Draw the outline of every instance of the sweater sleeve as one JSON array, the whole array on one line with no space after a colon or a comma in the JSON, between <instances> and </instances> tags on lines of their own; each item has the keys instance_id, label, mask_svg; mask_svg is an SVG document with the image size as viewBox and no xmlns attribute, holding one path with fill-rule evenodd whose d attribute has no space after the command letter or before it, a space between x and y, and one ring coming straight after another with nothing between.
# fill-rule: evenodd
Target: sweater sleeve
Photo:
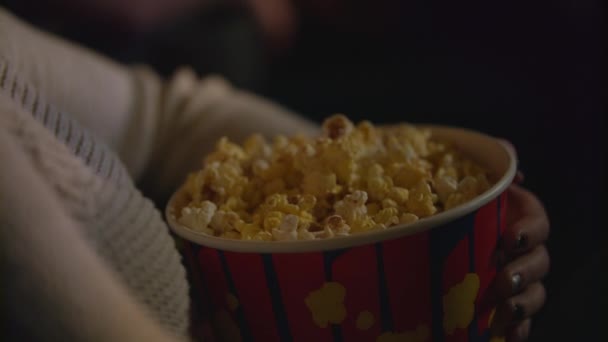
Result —
<instances>
[{"instance_id":1,"label":"sweater sleeve","mask_svg":"<svg viewBox=\"0 0 608 342\"><path fill-rule=\"evenodd\" d=\"M113 62L86 49L39 30L22 21L0 6L0 55L24 81L35 87L43 98L57 106L60 111L68 113L86 128L94 132L115 150L120 152L124 147L133 105L134 89L132 77L127 68ZM0 78L0 87L9 88L13 93L19 90L10 75L2 74Z\"/></svg>"},{"instance_id":2,"label":"sweater sleeve","mask_svg":"<svg viewBox=\"0 0 608 342\"><path fill-rule=\"evenodd\" d=\"M62 200L46 179L41 166L35 162L43 152L44 141L37 140L16 128L7 120L18 115L7 115L12 109L5 97L0 96L0 159L5 167L0 168L0 266L2 270L2 335L7 340L56 341L80 340L93 341L171 341L176 339L164 331L130 295L117 276L97 254L81 234L84 230L62 206ZM26 141L39 143L26 145Z\"/></svg>"},{"instance_id":3,"label":"sweater sleeve","mask_svg":"<svg viewBox=\"0 0 608 342\"><path fill-rule=\"evenodd\" d=\"M201 80L190 69L184 68L177 72L171 80L164 83L160 82L152 72L140 68L135 72L141 80L139 101L142 114L135 122L154 128L154 133L148 136L149 141L143 146L150 148L150 155L140 182L147 194L155 199L164 199L181 183L188 172L200 167L204 156L213 149L217 140L225 136L235 141L240 142L252 133L258 133L270 137L280 134L304 133L309 134L316 132L317 128L315 124L276 104L244 91L238 90L219 77L208 77ZM146 120L155 120L153 124L145 124Z\"/></svg>"},{"instance_id":4,"label":"sweater sleeve","mask_svg":"<svg viewBox=\"0 0 608 342\"><path fill-rule=\"evenodd\" d=\"M5 59L52 103L71 115L118 153L132 176L145 187L146 193L158 198L168 195L182 180L187 172L199 166L204 154L211 150L216 140L223 136L238 140L254 132L270 136L281 133L310 132L315 131L315 125L280 106L232 87L220 77L211 77L201 80L188 68L181 69L169 80L163 80L152 71L143 67L126 67L113 62L85 49L33 28L0 8L0 57ZM0 82L7 81L6 75L0 75ZM0 87L12 87L0 83Z\"/></svg>"}]
</instances>

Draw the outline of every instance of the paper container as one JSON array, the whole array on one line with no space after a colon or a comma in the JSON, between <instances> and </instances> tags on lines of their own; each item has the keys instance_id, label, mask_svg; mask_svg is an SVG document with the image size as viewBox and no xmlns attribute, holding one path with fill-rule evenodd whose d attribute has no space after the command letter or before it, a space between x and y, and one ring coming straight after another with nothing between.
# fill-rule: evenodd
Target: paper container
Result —
<instances>
[{"instance_id":1,"label":"paper container","mask_svg":"<svg viewBox=\"0 0 608 342\"><path fill-rule=\"evenodd\" d=\"M516 173L516 162L514 154L497 140L483 134L461 129L426 125L433 130L433 136L454 142L464 154L489 170L495 185L473 201L407 226L396 226L385 230L356 234L348 237L314 241L272 242L238 241L207 236L187 229L176 222L173 206L181 200L179 191L170 201L166 213L169 224L175 233L187 241L188 263L194 274L193 287L198 299L209 298L203 305L209 305L210 319L214 324L217 340L240 341L380 341L489 341L488 327L495 304L491 299L490 288L497 271L493 253L505 225L505 191ZM209 331L211 322L197 322L195 329Z\"/></svg>"}]
</instances>

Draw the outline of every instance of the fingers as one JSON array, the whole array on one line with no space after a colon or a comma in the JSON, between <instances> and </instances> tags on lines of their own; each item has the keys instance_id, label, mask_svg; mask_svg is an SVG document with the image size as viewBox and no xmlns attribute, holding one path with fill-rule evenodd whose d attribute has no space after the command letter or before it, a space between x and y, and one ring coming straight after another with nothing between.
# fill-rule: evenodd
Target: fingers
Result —
<instances>
[{"instance_id":1,"label":"fingers","mask_svg":"<svg viewBox=\"0 0 608 342\"><path fill-rule=\"evenodd\" d=\"M492 331L496 334L501 334L512 326L523 322L537 312L544 304L546 297L544 286L539 281L530 285L521 293L512 297L498 306L496 310L495 318L492 325Z\"/></svg>"},{"instance_id":2,"label":"fingers","mask_svg":"<svg viewBox=\"0 0 608 342\"><path fill-rule=\"evenodd\" d=\"M538 281L545 277L549 270L550 266L550 259L546 248L543 244L536 247L531 251L526 254L519 257L508 263L496 277L496 287L497 295L501 298L507 298L520 292L529 285Z\"/></svg>"},{"instance_id":3,"label":"fingers","mask_svg":"<svg viewBox=\"0 0 608 342\"><path fill-rule=\"evenodd\" d=\"M512 185L509 189L509 194L508 224L503 236L503 244L504 250L507 255L516 255L525 252L546 241L549 235L549 221L543 206L539 200L530 192L516 185Z\"/></svg>"},{"instance_id":4,"label":"fingers","mask_svg":"<svg viewBox=\"0 0 608 342\"><path fill-rule=\"evenodd\" d=\"M509 342L523 342L527 340L530 333L531 325L531 319L527 319L517 324L508 331L506 341Z\"/></svg>"},{"instance_id":5,"label":"fingers","mask_svg":"<svg viewBox=\"0 0 608 342\"><path fill-rule=\"evenodd\" d=\"M531 327L531 319L527 319L521 322L520 322L509 328L506 334L505 333L506 337L501 335L493 336L490 340L490 342L523 342L527 340L529 336Z\"/></svg>"}]
</instances>

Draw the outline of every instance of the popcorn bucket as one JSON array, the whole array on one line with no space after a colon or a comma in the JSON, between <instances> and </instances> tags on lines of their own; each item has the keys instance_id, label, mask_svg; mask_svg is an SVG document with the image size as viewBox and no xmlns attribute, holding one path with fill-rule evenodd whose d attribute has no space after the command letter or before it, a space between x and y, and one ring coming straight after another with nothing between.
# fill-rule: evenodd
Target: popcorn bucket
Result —
<instances>
[{"instance_id":1,"label":"popcorn bucket","mask_svg":"<svg viewBox=\"0 0 608 342\"><path fill-rule=\"evenodd\" d=\"M173 231L186 240L187 261L193 275L193 290L209 309L209 321L195 323L195 329L209 331L213 325L217 341L379 341L490 341L489 329L495 305L490 289L497 271L493 255L505 226L506 190L516 173L516 160L512 152L494 138L468 130L438 126L425 126L431 129L434 137L452 142L467 156L487 169L494 183L490 189L470 202L407 225L324 240L275 242L230 240L197 233L177 223L174 208L183 199L178 191L171 200L165 213Z\"/></svg>"}]
</instances>

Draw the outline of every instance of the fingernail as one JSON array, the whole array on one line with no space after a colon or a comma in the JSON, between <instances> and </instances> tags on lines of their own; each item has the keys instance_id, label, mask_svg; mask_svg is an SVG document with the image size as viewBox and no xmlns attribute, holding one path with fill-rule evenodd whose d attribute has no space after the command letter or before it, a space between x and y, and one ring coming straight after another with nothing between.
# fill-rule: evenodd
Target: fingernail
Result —
<instances>
[{"instance_id":1,"label":"fingernail","mask_svg":"<svg viewBox=\"0 0 608 342\"><path fill-rule=\"evenodd\" d=\"M517 293L520 291L522 283L522 278L520 274L518 273L515 274L511 276L512 293Z\"/></svg>"},{"instance_id":2,"label":"fingernail","mask_svg":"<svg viewBox=\"0 0 608 342\"><path fill-rule=\"evenodd\" d=\"M515 248L516 250L520 250L524 249L527 245L528 241L528 238L526 234L521 233L521 234L518 235L516 239Z\"/></svg>"},{"instance_id":3,"label":"fingernail","mask_svg":"<svg viewBox=\"0 0 608 342\"><path fill-rule=\"evenodd\" d=\"M512 316L514 321L519 321L523 320L524 316L524 309L521 305L517 304L516 303L513 307L513 309Z\"/></svg>"}]
</instances>

